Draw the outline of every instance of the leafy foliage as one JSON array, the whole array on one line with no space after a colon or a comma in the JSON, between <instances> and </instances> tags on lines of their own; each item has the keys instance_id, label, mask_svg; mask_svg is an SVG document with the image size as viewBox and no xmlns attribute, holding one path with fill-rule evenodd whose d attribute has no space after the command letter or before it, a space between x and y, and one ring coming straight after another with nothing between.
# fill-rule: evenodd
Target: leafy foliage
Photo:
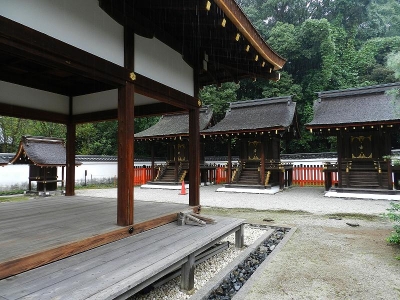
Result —
<instances>
[{"instance_id":1,"label":"leafy foliage","mask_svg":"<svg viewBox=\"0 0 400 300\"><path fill-rule=\"evenodd\" d=\"M239 86L231 81L227 83L223 83L220 87L213 85L204 87L200 92L199 97L205 105L212 105L215 116L217 122L223 118L227 109L229 106L229 102L235 102L237 98L236 95Z\"/></svg>"},{"instance_id":2,"label":"leafy foliage","mask_svg":"<svg viewBox=\"0 0 400 300\"><path fill-rule=\"evenodd\" d=\"M393 226L394 230L392 233L387 239L388 242L392 244L396 244L400 245L400 203L396 203L392 202L390 208L386 210L390 212L384 215L390 220L395 223L394 228ZM398 256L398 259L400 259L400 256Z\"/></svg>"}]
</instances>

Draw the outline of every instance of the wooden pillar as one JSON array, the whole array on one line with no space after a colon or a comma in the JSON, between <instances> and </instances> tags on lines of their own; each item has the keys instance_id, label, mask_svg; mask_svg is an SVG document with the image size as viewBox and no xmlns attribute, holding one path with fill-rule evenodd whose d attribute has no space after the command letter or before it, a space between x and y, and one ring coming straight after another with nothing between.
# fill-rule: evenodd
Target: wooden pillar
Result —
<instances>
[{"instance_id":1,"label":"wooden pillar","mask_svg":"<svg viewBox=\"0 0 400 300\"><path fill-rule=\"evenodd\" d=\"M389 159L387 159L387 184L388 184L387 186L388 190L392 190L393 188L392 171L391 160Z\"/></svg>"},{"instance_id":2,"label":"wooden pillar","mask_svg":"<svg viewBox=\"0 0 400 300\"><path fill-rule=\"evenodd\" d=\"M341 188L342 188L343 175L342 174L342 161L343 153L342 141L343 137L342 134L342 130L340 130L337 136L337 152L338 158L337 162L338 176L338 187Z\"/></svg>"},{"instance_id":3,"label":"wooden pillar","mask_svg":"<svg viewBox=\"0 0 400 300\"><path fill-rule=\"evenodd\" d=\"M231 148L231 136L229 136L228 141L228 160L227 177L227 183L229 184L231 183L232 169L232 165Z\"/></svg>"},{"instance_id":4,"label":"wooden pillar","mask_svg":"<svg viewBox=\"0 0 400 300\"><path fill-rule=\"evenodd\" d=\"M244 244L244 225L243 223L235 233L235 247L238 248L243 248Z\"/></svg>"},{"instance_id":5,"label":"wooden pillar","mask_svg":"<svg viewBox=\"0 0 400 300\"><path fill-rule=\"evenodd\" d=\"M261 143L261 156L260 171L261 185L264 185L265 183L265 150L264 146L265 140L262 138L260 139Z\"/></svg>"},{"instance_id":6,"label":"wooden pillar","mask_svg":"<svg viewBox=\"0 0 400 300\"><path fill-rule=\"evenodd\" d=\"M178 156L178 140L175 140L174 145L174 181L177 182L178 182L178 163L179 165Z\"/></svg>"},{"instance_id":7,"label":"wooden pillar","mask_svg":"<svg viewBox=\"0 0 400 300\"><path fill-rule=\"evenodd\" d=\"M154 141L151 141L151 181L154 181L155 175L154 175L155 173L155 169L154 171L155 166L155 162L154 159L155 161L154 152Z\"/></svg>"},{"instance_id":8,"label":"wooden pillar","mask_svg":"<svg viewBox=\"0 0 400 300\"><path fill-rule=\"evenodd\" d=\"M132 83L127 82L125 86L118 89L118 167L117 218L117 224L121 226L133 225L133 200L134 160L134 87Z\"/></svg>"},{"instance_id":9,"label":"wooden pillar","mask_svg":"<svg viewBox=\"0 0 400 300\"><path fill-rule=\"evenodd\" d=\"M67 125L67 132L66 155L66 186L65 195L68 196L74 196L75 194L75 148L76 128L76 124L71 123L70 121Z\"/></svg>"},{"instance_id":10,"label":"wooden pillar","mask_svg":"<svg viewBox=\"0 0 400 300\"><path fill-rule=\"evenodd\" d=\"M61 184L62 190L64 190L64 178L65 180L64 175L64 171L65 167L63 165L62 167L62 171L61 176L62 174L62 178L61 181L62 179Z\"/></svg>"},{"instance_id":11,"label":"wooden pillar","mask_svg":"<svg viewBox=\"0 0 400 300\"><path fill-rule=\"evenodd\" d=\"M185 292L189 294L193 293L194 286L194 282L195 262L195 257L194 253L193 253L188 256L188 261L184 264L182 265L181 270L181 289Z\"/></svg>"},{"instance_id":12,"label":"wooden pillar","mask_svg":"<svg viewBox=\"0 0 400 300\"><path fill-rule=\"evenodd\" d=\"M189 110L189 166L189 206L195 206L200 205L200 195L199 191L200 181L200 137L199 114L199 108Z\"/></svg>"}]
</instances>

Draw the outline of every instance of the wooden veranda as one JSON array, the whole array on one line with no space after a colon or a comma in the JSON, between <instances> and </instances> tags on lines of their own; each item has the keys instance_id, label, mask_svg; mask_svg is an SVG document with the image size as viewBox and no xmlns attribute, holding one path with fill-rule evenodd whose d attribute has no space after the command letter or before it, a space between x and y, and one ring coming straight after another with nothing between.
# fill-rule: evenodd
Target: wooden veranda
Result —
<instances>
[{"instance_id":1,"label":"wooden veranda","mask_svg":"<svg viewBox=\"0 0 400 300\"><path fill-rule=\"evenodd\" d=\"M144 201L135 201L135 218L137 223L133 226L130 235L116 225L112 217L116 210L116 199L75 196L71 198L60 196L48 198L38 198L19 203L13 202L1 204L0 219L0 298L9 300L22 298L39 299L125 299L170 272L180 269L182 273L181 288L190 292L194 284L194 258L229 234L236 232L237 247L242 247L243 239L243 220L228 218L217 218L217 223L204 226L179 225L171 220L176 220L176 212L189 209L187 205ZM71 256L78 244L81 248L81 253ZM148 231L155 223L158 227ZM43 218L44 213L48 218Z\"/></svg>"},{"instance_id":2,"label":"wooden veranda","mask_svg":"<svg viewBox=\"0 0 400 300\"><path fill-rule=\"evenodd\" d=\"M45 197L41 197L20 202L9 202L1 203L0 216L0 278L4 278L87 250L119 239L124 238L155 227L175 221L177 212L189 209L188 205L142 201L135 201L135 222L134 226L122 227L118 226L115 221L115 214L117 210L117 199L79 196L70 197L60 196Z\"/></svg>"}]
</instances>

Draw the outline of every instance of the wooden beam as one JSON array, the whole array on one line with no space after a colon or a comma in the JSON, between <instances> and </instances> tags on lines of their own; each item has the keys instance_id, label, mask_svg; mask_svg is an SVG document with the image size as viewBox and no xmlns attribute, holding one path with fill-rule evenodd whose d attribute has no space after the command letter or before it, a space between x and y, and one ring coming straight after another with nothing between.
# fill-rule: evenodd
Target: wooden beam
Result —
<instances>
[{"instance_id":1,"label":"wooden beam","mask_svg":"<svg viewBox=\"0 0 400 300\"><path fill-rule=\"evenodd\" d=\"M137 93L160 101L180 108L187 109L197 108L199 100L194 97L158 82L140 74L134 73L136 74L136 78L134 82L135 86L135 92Z\"/></svg>"},{"instance_id":2,"label":"wooden beam","mask_svg":"<svg viewBox=\"0 0 400 300\"><path fill-rule=\"evenodd\" d=\"M127 82L124 87L119 88L118 93L118 189L117 220L117 224L121 226L125 226L133 224L133 197L134 155L134 88L133 84Z\"/></svg>"},{"instance_id":3,"label":"wooden beam","mask_svg":"<svg viewBox=\"0 0 400 300\"><path fill-rule=\"evenodd\" d=\"M135 107L135 118L142 117L156 116L165 114L178 113L185 111L185 109L166 103L156 103L152 104L136 106Z\"/></svg>"},{"instance_id":4,"label":"wooden beam","mask_svg":"<svg viewBox=\"0 0 400 300\"><path fill-rule=\"evenodd\" d=\"M189 110L189 166L189 206L195 206L200 205L200 194L199 190L200 182L200 140L199 117L199 108Z\"/></svg>"},{"instance_id":5,"label":"wooden beam","mask_svg":"<svg viewBox=\"0 0 400 300\"><path fill-rule=\"evenodd\" d=\"M15 105L0 103L0 115L26 119L29 119L49 122L66 124L68 121L68 114L63 114L36 109L23 107Z\"/></svg>"},{"instance_id":6,"label":"wooden beam","mask_svg":"<svg viewBox=\"0 0 400 300\"><path fill-rule=\"evenodd\" d=\"M268 46L260 35L255 29L249 20L235 1L231 0L213 0L216 4L224 13L236 27L241 34L243 35L262 57L272 64L274 65L274 71L282 68L286 61L276 53Z\"/></svg>"},{"instance_id":7,"label":"wooden beam","mask_svg":"<svg viewBox=\"0 0 400 300\"><path fill-rule=\"evenodd\" d=\"M26 59L42 63L51 67L60 69L105 83L107 83L116 87L124 84L125 81L131 81L128 70L124 68L92 54L35 30L4 17L0 15L0 49Z\"/></svg>"}]
</instances>

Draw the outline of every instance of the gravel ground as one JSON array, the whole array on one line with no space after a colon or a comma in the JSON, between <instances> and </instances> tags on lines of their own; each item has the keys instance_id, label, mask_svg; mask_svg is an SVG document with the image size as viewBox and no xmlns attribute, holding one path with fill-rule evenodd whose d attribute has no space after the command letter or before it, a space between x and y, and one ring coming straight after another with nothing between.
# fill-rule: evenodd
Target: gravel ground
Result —
<instances>
[{"instance_id":1,"label":"gravel ground","mask_svg":"<svg viewBox=\"0 0 400 300\"><path fill-rule=\"evenodd\" d=\"M271 260L258 278L254 278L244 299L394 299L400 299L400 261L395 259L395 255L400 255L400 247L387 245L385 239L393 229L393 224L380 217L390 206L390 201L385 200L329 198L325 197L323 188L293 187L274 195L244 194L215 192L217 186L209 186L200 188L201 200L204 214L236 217L245 219L250 223L258 223L279 226L297 227L296 232L278 254ZM188 195L180 195L178 190L159 190L135 188L135 200L188 203ZM77 190L76 194L83 195L116 198L116 189L104 190ZM164 294L160 298L153 295L153 299L177 299L175 295ZM346 223L360 225L355 227L350 226Z\"/></svg>"},{"instance_id":2,"label":"gravel ground","mask_svg":"<svg viewBox=\"0 0 400 300\"><path fill-rule=\"evenodd\" d=\"M277 210L304 211L317 214L352 213L377 215L383 213L389 206L390 201L386 200L380 200L337 198L324 197L324 189L317 187L294 187L273 195L267 194L253 194L237 193L215 192L219 186L205 186L200 188L200 201L202 206L212 207L235 208L249 208L259 210ZM179 195L179 190L143 189L139 187L135 187L134 192L134 196L136 200L179 203L188 204L189 195ZM106 197L117 198L117 188L113 189L85 190L76 190L76 194L97 197Z\"/></svg>"}]
</instances>

